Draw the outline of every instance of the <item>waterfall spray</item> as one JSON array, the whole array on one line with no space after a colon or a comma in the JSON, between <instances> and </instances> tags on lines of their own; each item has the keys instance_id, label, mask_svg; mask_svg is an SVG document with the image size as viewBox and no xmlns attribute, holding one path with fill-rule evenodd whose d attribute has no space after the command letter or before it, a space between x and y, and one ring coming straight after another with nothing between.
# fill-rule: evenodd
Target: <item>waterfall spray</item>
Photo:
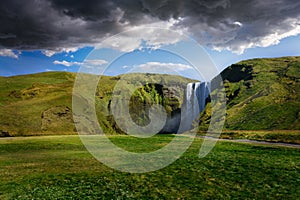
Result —
<instances>
[{"instance_id":1,"label":"waterfall spray","mask_svg":"<svg viewBox=\"0 0 300 200\"><path fill-rule=\"evenodd\" d=\"M181 123L180 130L177 132L180 133L193 129L193 123L199 123L199 119L198 118L200 113L204 110L206 103L206 98L208 97L210 84L206 82L198 82L194 83L189 83L186 88L186 91L184 100L181 111Z\"/></svg>"}]
</instances>

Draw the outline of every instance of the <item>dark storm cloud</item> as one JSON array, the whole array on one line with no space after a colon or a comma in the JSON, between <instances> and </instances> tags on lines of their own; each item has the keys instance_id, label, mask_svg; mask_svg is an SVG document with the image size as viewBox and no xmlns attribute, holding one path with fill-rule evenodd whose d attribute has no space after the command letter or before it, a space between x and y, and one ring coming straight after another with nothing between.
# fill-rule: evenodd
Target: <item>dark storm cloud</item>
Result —
<instances>
[{"instance_id":1,"label":"dark storm cloud","mask_svg":"<svg viewBox=\"0 0 300 200\"><path fill-rule=\"evenodd\" d=\"M246 48L257 46L268 46L287 36L299 34L300 4L298 0L226 0L187 0L183 1L177 0L163 0L159 1L147 0L76 0L28 0L24 1L16 0L2 0L0 6L0 45L4 48L21 49L48 49L52 50L93 44L99 42L103 38L135 26L174 19L176 23L171 28L185 30L202 44L221 49L227 49L238 52Z\"/></svg>"}]
</instances>

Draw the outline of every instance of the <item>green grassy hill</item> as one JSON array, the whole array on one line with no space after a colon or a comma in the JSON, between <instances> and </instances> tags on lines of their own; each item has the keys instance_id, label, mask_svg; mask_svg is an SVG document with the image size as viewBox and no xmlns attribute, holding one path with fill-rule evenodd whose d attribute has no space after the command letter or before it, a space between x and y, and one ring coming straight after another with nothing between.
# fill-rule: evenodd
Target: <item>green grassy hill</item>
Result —
<instances>
[{"instance_id":1,"label":"green grassy hill","mask_svg":"<svg viewBox=\"0 0 300 200\"><path fill-rule=\"evenodd\" d=\"M281 58L259 59L246 60L232 65L224 70L221 74L223 79L226 92L227 105L225 129L236 130L300 130L300 57L283 57ZM210 109L208 105L206 109L202 114L201 119L202 124L200 127L202 130L206 128L209 122L210 114Z\"/></svg>"},{"instance_id":2,"label":"green grassy hill","mask_svg":"<svg viewBox=\"0 0 300 200\"><path fill-rule=\"evenodd\" d=\"M75 133L75 129L72 112L72 94L73 86L76 74L63 72L48 72L36 74L0 78L0 136L13 136L36 135L59 134L70 134ZM131 99L130 108L136 114L131 116L136 123L145 124L149 121L146 114L152 104L157 103L163 104L169 115L176 111L180 107L183 100L184 89L187 83L194 80L172 75L146 74L125 74L127 75L111 77L102 76L98 84L97 90L95 94L96 105L96 109L100 125L106 133L121 133L108 110L112 93L117 94L120 91L113 91L116 83L121 81L121 85L126 85L127 82L142 80L151 83L151 80L159 80L163 85L168 84L172 85L172 88L163 88L158 85L148 84L141 88L137 89ZM83 88L89 86L82 86Z\"/></svg>"},{"instance_id":3,"label":"green grassy hill","mask_svg":"<svg viewBox=\"0 0 300 200\"><path fill-rule=\"evenodd\" d=\"M300 57L282 57L284 58L246 60L230 66L221 73L223 78L226 91L227 105L225 129L230 130L300 130ZM36 74L8 77L0 77L0 136L44 135L51 134L70 134L75 133L72 112L72 91L76 74L63 72L48 72ZM187 83L194 80L172 75L144 74L127 74L127 75L111 77L102 76L95 94L98 119L103 130L107 133L121 133L108 109L113 92L117 95L119 91L114 91L114 87L117 82L124 84L133 80L151 83L152 80L159 80L163 85L170 84L172 88L165 88L158 84L147 84L136 90L130 101L130 108L133 114L130 116L137 124L144 125L148 123L147 112L152 104L162 104L166 109L169 116L178 114L183 100L184 89ZM200 130L204 130L208 127L211 111L209 103L200 118Z\"/></svg>"},{"instance_id":4,"label":"green grassy hill","mask_svg":"<svg viewBox=\"0 0 300 200\"><path fill-rule=\"evenodd\" d=\"M0 84L0 104L1 108L0 113L0 134L13 136L16 135L41 134L41 133L45 134L49 131L55 131L68 132L74 129L70 108L72 100L71 95L73 83L75 75L70 73L58 72L48 72L37 74L2 78ZM63 118L65 120L59 120L59 118ZM62 116L56 118L54 116Z\"/></svg>"}]
</instances>

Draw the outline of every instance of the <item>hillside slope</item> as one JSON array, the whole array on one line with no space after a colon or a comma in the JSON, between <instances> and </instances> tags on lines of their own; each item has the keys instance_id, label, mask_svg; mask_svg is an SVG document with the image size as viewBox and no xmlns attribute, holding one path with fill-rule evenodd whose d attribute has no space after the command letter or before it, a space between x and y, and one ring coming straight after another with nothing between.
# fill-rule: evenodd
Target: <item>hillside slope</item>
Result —
<instances>
[{"instance_id":1,"label":"hillside slope","mask_svg":"<svg viewBox=\"0 0 300 200\"><path fill-rule=\"evenodd\" d=\"M246 60L232 65L224 70L221 74L223 79L226 92L227 107L226 116L225 129L236 130L278 130L283 129L296 130L300 130L300 57L283 57L281 58L259 59ZM210 114L209 104L201 116L200 129L205 130L209 124Z\"/></svg>"},{"instance_id":2,"label":"hillside slope","mask_svg":"<svg viewBox=\"0 0 300 200\"><path fill-rule=\"evenodd\" d=\"M37 74L9 77L0 79L0 136L44 135L47 134L71 134L76 132L73 120L72 109L72 94L74 82L76 74L63 72L47 72ZM146 84L143 88L138 88L130 100L130 108L133 114L130 116L136 123L144 125L150 122L147 117L147 113L151 105L155 103L163 104L170 116L177 112L181 105L183 100L184 89L187 83L193 80L173 75L145 74L127 74L127 75L111 77L106 76L102 76L98 84L97 91L95 91L96 109L99 122L103 130L107 133L121 133L112 116L109 110L111 97L122 91L114 91L114 87L118 81L124 86L128 82L142 80L151 83L151 80L159 80L163 84L171 85L174 87L168 88L160 87L160 85ZM83 89L88 86L82 85Z\"/></svg>"},{"instance_id":3,"label":"hillside slope","mask_svg":"<svg viewBox=\"0 0 300 200\"><path fill-rule=\"evenodd\" d=\"M67 132L74 129L71 111L70 111L72 99L71 97L72 87L74 79L74 74L61 72L49 72L45 73L2 78L0 84L0 104L1 108L0 113L0 134L4 135L26 135L32 133L42 132L53 131L58 131Z\"/></svg>"},{"instance_id":4,"label":"hillside slope","mask_svg":"<svg viewBox=\"0 0 300 200\"><path fill-rule=\"evenodd\" d=\"M226 91L227 105L225 129L232 130L300 130L300 57L282 57L284 58L246 60L230 66L221 73ZM72 111L72 91L76 74L61 72L47 72L37 74L0 78L0 136L63 134L75 133ZM111 105L110 103L112 95L117 95L127 88L115 89L116 82L125 85L132 80L137 81L142 80L147 83L159 79L161 83L173 85L167 88L157 84L146 84L140 88L136 89L132 97L128 99L131 112L131 117L136 124L145 125L149 123L148 112L152 104L162 104L170 117L180 114L180 110L183 100L184 90L187 84L194 80L172 75L144 74L130 74L121 76L110 77L102 76L95 94L97 115L102 129L107 133L122 133L110 112ZM210 102L201 114L199 130L206 130L210 121Z\"/></svg>"}]
</instances>

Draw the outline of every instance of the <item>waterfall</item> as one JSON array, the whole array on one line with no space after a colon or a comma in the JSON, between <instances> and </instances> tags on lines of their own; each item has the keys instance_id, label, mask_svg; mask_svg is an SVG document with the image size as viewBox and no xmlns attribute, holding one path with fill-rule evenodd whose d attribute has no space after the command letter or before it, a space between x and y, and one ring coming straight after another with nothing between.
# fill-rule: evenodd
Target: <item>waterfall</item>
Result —
<instances>
[{"instance_id":1,"label":"waterfall","mask_svg":"<svg viewBox=\"0 0 300 200\"><path fill-rule=\"evenodd\" d=\"M177 133L181 133L192 129L193 127L193 123L199 123L198 118L198 117L200 113L205 107L206 101L205 101L209 94L210 86L210 84L206 82L198 82L194 83L189 83L186 88L186 92L183 104L181 110L181 122L180 127Z\"/></svg>"}]
</instances>

